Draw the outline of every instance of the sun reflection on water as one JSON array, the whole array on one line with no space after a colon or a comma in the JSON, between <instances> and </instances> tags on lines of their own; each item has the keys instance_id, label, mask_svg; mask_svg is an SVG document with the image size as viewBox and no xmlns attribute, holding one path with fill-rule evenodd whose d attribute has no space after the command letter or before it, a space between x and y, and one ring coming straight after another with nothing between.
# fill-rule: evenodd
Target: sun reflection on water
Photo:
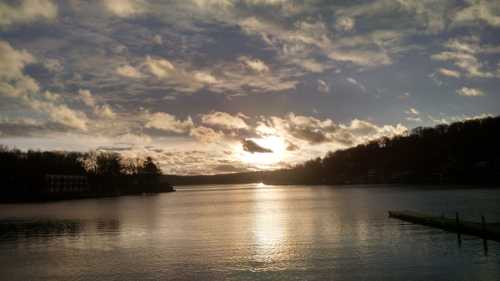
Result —
<instances>
[{"instance_id":1,"label":"sun reflection on water","mask_svg":"<svg viewBox=\"0 0 500 281\"><path fill-rule=\"evenodd\" d=\"M283 211L283 201L278 199L283 195L275 190L261 189L255 189L255 215L254 238L255 243L253 260L258 263L268 264L273 262L274 266L276 261L284 260L289 258L287 247L287 219Z\"/></svg>"}]
</instances>

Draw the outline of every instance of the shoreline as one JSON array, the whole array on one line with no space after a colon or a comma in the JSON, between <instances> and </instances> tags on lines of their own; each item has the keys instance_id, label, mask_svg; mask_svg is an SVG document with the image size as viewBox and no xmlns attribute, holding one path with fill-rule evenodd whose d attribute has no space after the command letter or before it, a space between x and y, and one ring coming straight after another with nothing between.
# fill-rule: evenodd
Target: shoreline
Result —
<instances>
[{"instance_id":1,"label":"shoreline","mask_svg":"<svg viewBox=\"0 0 500 281\"><path fill-rule=\"evenodd\" d=\"M143 196L145 195L150 196L157 195L163 193L167 193L176 192L175 187L170 190L165 190L157 192L147 192L124 194L118 194L112 195L114 194L98 195L81 195L69 196L65 197L63 196L48 198L47 197L43 198L20 198L4 199L0 199L0 204L31 204L46 203L66 201L83 200L89 199L112 198L127 196Z\"/></svg>"}]
</instances>

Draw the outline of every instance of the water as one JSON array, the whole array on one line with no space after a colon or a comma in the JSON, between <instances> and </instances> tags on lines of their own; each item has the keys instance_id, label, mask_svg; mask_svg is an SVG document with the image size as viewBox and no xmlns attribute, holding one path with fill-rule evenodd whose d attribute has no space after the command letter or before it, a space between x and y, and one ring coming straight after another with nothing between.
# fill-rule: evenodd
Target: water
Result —
<instances>
[{"instance_id":1,"label":"water","mask_svg":"<svg viewBox=\"0 0 500 281\"><path fill-rule=\"evenodd\" d=\"M179 188L177 192L151 196L134 196L115 198L81 200L39 204L11 205L0 205L0 280L249 280L500 280L500 243L488 241L489 251L485 256L482 240L465 235L461 248L457 243L456 235L431 228L401 222L387 217L387 209L411 209L452 215L458 211L474 221L483 213L489 221L500 221L500 189L442 189L401 187L331 187L235 185L231 186L191 187Z\"/></svg>"}]
</instances>

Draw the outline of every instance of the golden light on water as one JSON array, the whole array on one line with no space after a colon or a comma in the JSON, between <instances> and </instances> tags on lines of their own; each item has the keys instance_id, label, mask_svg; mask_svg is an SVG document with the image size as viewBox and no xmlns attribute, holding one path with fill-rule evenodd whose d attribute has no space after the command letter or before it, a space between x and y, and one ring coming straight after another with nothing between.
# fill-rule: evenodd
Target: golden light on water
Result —
<instances>
[{"instance_id":1,"label":"golden light on water","mask_svg":"<svg viewBox=\"0 0 500 281\"><path fill-rule=\"evenodd\" d=\"M273 190L262 189L254 190L256 214L254 227L255 251L253 258L256 262L266 263L286 259L288 255L288 252L286 248L286 220L283 213L279 211L282 207L282 200L278 200L284 195L280 192L277 192ZM268 202L274 202L271 204Z\"/></svg>"}]
</instances>

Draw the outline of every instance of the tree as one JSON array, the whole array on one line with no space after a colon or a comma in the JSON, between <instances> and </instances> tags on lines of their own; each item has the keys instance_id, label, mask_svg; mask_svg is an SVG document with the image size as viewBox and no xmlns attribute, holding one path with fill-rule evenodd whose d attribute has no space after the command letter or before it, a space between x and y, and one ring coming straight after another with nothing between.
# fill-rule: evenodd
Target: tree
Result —
<instances>
[{"instance_id":1,"label":"tree","mask_svg":"<svg viewBox=\"0 0 500 281\"><path fill-rule=\"evenodd\" d=\"M147 157L143 164L142 163L142 167L139 168L139 173L149 174L154 175L161 175L161 169L160 169L158 164L154 161L152 157Z\"/></svg>"}]
</instances>

